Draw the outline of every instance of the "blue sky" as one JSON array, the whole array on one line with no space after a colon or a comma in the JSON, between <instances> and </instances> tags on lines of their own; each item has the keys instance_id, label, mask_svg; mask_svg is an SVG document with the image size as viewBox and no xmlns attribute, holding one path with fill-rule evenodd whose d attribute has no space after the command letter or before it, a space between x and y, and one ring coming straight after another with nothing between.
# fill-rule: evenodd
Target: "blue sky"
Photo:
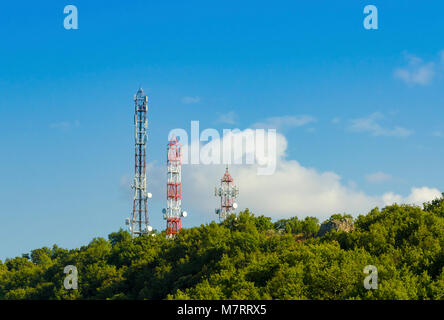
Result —
<instances>
[{"instance_id":1,"label":"blue sky","mask_svg":"<svg viewBox=\"0 0 444 320\"><path fill-rule=\"evenodd\" d=\"M16 256L35 248L55 244L71 248L86 244L95 236L104 236L122 227L131 210L131 191L127 183L133 171L132 97L141 84L150 97L149 161L155 170L164 166L167 135L172 128L190 128L190 120L199 120L201 128L248 128L254 124L273 121L287 141L286 158L318 173L333 172L340 177L340 185L373 198L392 193L407 199L413 187L444 190L443 158L444 48L444 3L413 1L225 1L221 2L199 1L75 1L79 14L79 30L64 30L63 25L65 3L58 1L32 2L0 4L0 259ZM187 227L210 221L216 217L195 205L201 200L217 204L210 191L201 193L195 188L182 202L193 209L183 225ZM152 182L153 189L159 189L150 206L152 225L158 229L165 227L160 212L165 200L163 187ZM368 3L378 7L379 30L365 30L363 9ZM307 205L292 215L314 214ZM304 115L314 120L303 125L296 124ZM276 212L275 218L289 214Z\"/></svg>"}]
</instances>

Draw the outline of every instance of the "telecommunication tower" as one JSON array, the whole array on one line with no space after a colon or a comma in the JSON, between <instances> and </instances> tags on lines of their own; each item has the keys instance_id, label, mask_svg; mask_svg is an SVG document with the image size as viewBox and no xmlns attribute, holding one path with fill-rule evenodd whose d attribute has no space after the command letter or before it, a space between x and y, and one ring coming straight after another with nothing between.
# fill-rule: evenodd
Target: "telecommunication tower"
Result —
<instances>
[{"instance_id":1,"label":"telecommunication tower","mask_svg":"<svg viewBox=\"0 0 444 320\"><path fill-rule=\"evenodd\" d=\"M218 214L220 220L224 220L229 214L233 213L238 206L235 201L238 196L239 192L238 187L234 185L234 181L230 174L228 170L228 166L227 166L219 188L215 187L215 196L221 197L221 204L219 208L214 211Z\"/></svg>"},{"instance_id":2,"label":"telecommunication tower","mask_svg":"<svg viewBox=\"0 0 444 320\"><path fill-rule=\"evenodd\" d=\"M166 237L172 238L181 231L181 217L186 217L188 212L182 211L181 204L181 146L176 136L171 138L167 145L167 208L163 209L163 216L166 221Z\"/></svg>"},{"instance_id":3,"label":"telecommunication tower","mask_svg":"<svg viewBox=\"0 0 444 320\"><path fill-rule=\"evenodd\" d=\"M146 154L147 134L148 120L147 122L148 98L142 89L140 88L134 96L135 111L134 115L135 137L135 172L134 181L131 187L134 189L133 211L130 219L125 219L132 237L150 233L153 229L149 224L149 220L147 206L147 199L152 197L152 195L146 191Z\"/></svg>"}]
</instances>

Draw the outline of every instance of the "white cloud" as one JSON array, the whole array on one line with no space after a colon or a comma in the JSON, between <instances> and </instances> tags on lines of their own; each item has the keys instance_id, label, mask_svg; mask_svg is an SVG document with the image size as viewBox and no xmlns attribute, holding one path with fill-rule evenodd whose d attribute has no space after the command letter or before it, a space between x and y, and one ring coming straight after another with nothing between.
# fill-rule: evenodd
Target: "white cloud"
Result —
<instances>
[{"instance_id":1,"label":"white cloud","mask_svg":"<svg viewBox=\"0 0 444 320\"><path fill-rule=\"evenodd\" d=\"M296 116L286 115L288 116L276 117L271 117L266 119L265 121L256 123L251 126L254 128L269 129L277 129L281 130L287 128L295 127L299 127L316 121L316 118L308 115L302 115Z\"/></svg>"},{"instance_id":2,"label":"white cloud","mask_svg":"<svg viewBox=\"0 0 444 320\"><path fill-rule=\"evenodd\" d=\"M411 135L413 131L397 126L390 128L384 127L383 128L379 122L385 119L384 115L378 112L375 112L367 117L361 118L352 119L349 128L351 131L360 132L368 132L374 136L386 136L405 137Z\"/></svg>"},{"instance_id":3,"label":"white cloud","mask_svg":"<svg viewBox=\"0 0 444 320\"><path fill-rule=\"evenodd\" d=\"M240 211L247 207L258 215L262 214L276 218L282 218L294 216L304 217L308 215L315 216L322 220L327 218L335 213L346 212L354 215L366 213L376 206L382 207L395 202L420 204L425 201L433 199L441 195L437 189L425 187L417 188L412 188L410 194L404 196L390 192L380 195L370 195L358 189L354 183L344 183L339 175L331 171L322 172L315 169L302 166L298 161L286 159L285 154L288 142L284 135L277 133L278 146L276 172L271 176L257 176L257 165L230 165L230 171L240 190L238 202ZM182 202L190 214L202 214L202 222L217 218L213 211L218 204L218 200L214 195L214 187L218 185L224 172L224 165L184 165L182 172ZM150 176L151 186L158 186L158 190L152 194L164 194L164 167L156 167L149 171L154 173L155 177Z\"/></svg>"},{"instance_id":4,"label":"white cloud","mask_svg":"<svg viewBox=\"0 0 444 320\"><path fill-rule=\"evenodd\" d=\"M436 130L432 132L432 135L436 137L444 137L444 136L443 132L439 130Z\"/></svg>"},{"instance_id":5,"label":"white cloud","mask_svg":"<svg viewBox=\"0 0 444 320\"><path fill-rule=\"evenodd\" d=\"M421 85L423 86L431 83L436 72L436 66L434 62L425 62L420 58L416 56L406 53L405 57L407 61L407 66L400 68L395 69L394 73L394 77L401 80L405 83L410 86L417 85Z\"/></svg>"},{"instance_id":6,"label":"white cloud","mask_svg":"<svg viewBox=\"0 0 444 320\"><path fill-rule=\"evenodd\" d=\"M55 122L50 124L49 127L53 129L58 129L64 131L80 126L80 122L77 120L73 121L65 121Z\"/></svg>"},{"instance_id":7,"label":"white cloud","mask_svg":"<svg viewBox=\"0 0 444 320\"><path fill-rule=\"evenodd\" d=\"M412 187L411 192L407 198L402 200L401 202L407 203L411 203L419 205L422 204L422 203L441 196L441 192L438 189L434 188L422 187L420 188L413 188Z\"/></svg>"},{"instance_id":8,"label":"white cloud","mask_svg":"<svg viewBox=\"0 0 444 320\"><path fill-rule=\"evenodd\" d=\"M330 121L334 124L338 124L341 120L341 118L339 117L335 117Z\"/></svg>"},{"instance_id":9,"label":"white cloud","mask_svg":"<svg viewBox=\"0 0 444 320\"><path fill-rule=\"evenodd\" d=\"M385 193L382 198L383 198L384 205L389 205L395 203L401 204L404 203L418 205L422 205L424 202L432 200L441 196L441 192L435 188L423 187L417 188L413 187L410 193L407 197L402 197L401 195L395 194L392 192Z\"/></svg>"},{"instance_id":10,"label":"white cloud","mask_svg":"<svg viewBox=\"0 0 444 320\"><path fill-rule=\"evenodd\" d=\"M222 123L233 125L237 123L237 118L238 118L236 113L232 111L229 112L224 114L219 114L219 116L217 120L217 122Z\"/></svg>"},{"instance_id":11,"label":"white cloud","mask_svg":"<svg viewBox=\"0 0 444 320\"><path fill-rule=\"evenodd\" d=\"M198 96L193 97L189 96L187 96L182 98L182 103L187 104L192 104L200 102L201 98Z\"/></svg>"},{"instance_id":12,"label":"white cloud","mask_svg":"<svg viewBox=\"0 0 444 320\"><path fill-rule=\"evenodd\" d=\"M367 174L365 177L365 178L368 182L375 183L379 183L387 181L391 179L391 177L390 175L380 171L371 174Z\"/></svg>"}]
</instances>

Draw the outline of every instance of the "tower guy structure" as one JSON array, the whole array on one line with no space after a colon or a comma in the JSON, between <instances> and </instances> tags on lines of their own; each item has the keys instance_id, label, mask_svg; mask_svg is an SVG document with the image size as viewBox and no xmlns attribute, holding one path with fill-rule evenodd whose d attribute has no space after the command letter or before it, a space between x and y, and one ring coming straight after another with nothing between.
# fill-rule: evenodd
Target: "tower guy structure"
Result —
<instances>
[{"instance_id":1,"label":"tower guy structure","mask_svg":"<svg viewBox=\"0 0 444 320\"><path fill-rule=\"evenodd\" d=\"M138 236L152 232L152 228L149 224L149 220L147 206L147 199L152 197L152 195L146 191L146 154L147 134L148 120L147 122L148 98L142 89L140 87L134 97L135 111L134 116L135 138L135 172L134 181L132 185L134 192L133 208L131 218L126 220L126 223L132 236Z\"/></svg>"},{"instance_id":2,"label":"tower guy structure","mask_svg":"<svg viewBox=\"0 0 444 320\"><path fill-rule=\"evenodd\" d=\"M230 174L228 170L228 165L224 174L221 180L221 184L220 184L219 188L215 187L215 196L220 197L221 201L220 207L215 210L216 214L218 214L220 220L224 220L228 215L234 212L238 205L235 201L237 199L239 192L238 187L234 185L234 181Z\"/></svg>"},{"instance_id":3,"label":"tower guy structure","mask_svg":"<svg viewBox=\"0 0 444 320\"><path fill-rule=\"evenodd\" d=\"M182 210L181 205L181 146L177 138L173 136L167 145L167 207L163 210L164 218L166 221L166 237L172 238L181 231L181 217L187 217L187 212Z\"/></svg>"}]
</instances>

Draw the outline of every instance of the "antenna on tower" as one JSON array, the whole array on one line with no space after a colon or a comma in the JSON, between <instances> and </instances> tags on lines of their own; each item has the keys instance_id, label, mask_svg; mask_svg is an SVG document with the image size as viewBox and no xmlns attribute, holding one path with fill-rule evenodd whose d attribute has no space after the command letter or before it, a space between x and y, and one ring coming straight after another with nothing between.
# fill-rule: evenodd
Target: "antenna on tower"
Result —
<instances>
[{"instance_id":1,"label":"antenna on tower","mask_svg":"<svg viewBox=\"0 0 444 320\"><path fill-rule=\"evenodd\" d=\"M220 197L221 201L220 208L215 209L215 213L219 216L220 221L224 220L229 214L233 213L238 206L239 205L235 202L238 196L239 192L238 187L234 185L234 181L230 174L228 168L227 164L224 175L221 180L221 184L220 184L219 188L215 187L215 196Z\"/></svg>"},{"instance_id":2,"label":"antenna on tower","mask_svg":"<svg viewBox=\"0 0 444 320\"><path fill-rule=\"evenodd\" d=\"M182 210L181 205L181 146L177 137L173 136L167 145L167 208L162 210L164 219L166 220L166 235L168 238L172 238L181 231L181 217L187 217L187 212Z\"/></svg>"},{"instance_id":3,"label":"antenna on tower","mask_svg":"<svg viewBox=\"0 0 444 320\"><path fill-rule=\"evenodd\" d=\"M146 154L147 132L148 123L147 116L148 106L147 108L148 99L140 85L138 90L134 97L135 110L134 115L135 139L135 170L134 181L131 187L134 189L133 210L130 219L126 219L126 224L132 236L132 237L150 233L152 232L152 228L149 224L149 220L147 206L147 199L152 197L152 194L146 191Z\"/></svg>"}]
</instances>

